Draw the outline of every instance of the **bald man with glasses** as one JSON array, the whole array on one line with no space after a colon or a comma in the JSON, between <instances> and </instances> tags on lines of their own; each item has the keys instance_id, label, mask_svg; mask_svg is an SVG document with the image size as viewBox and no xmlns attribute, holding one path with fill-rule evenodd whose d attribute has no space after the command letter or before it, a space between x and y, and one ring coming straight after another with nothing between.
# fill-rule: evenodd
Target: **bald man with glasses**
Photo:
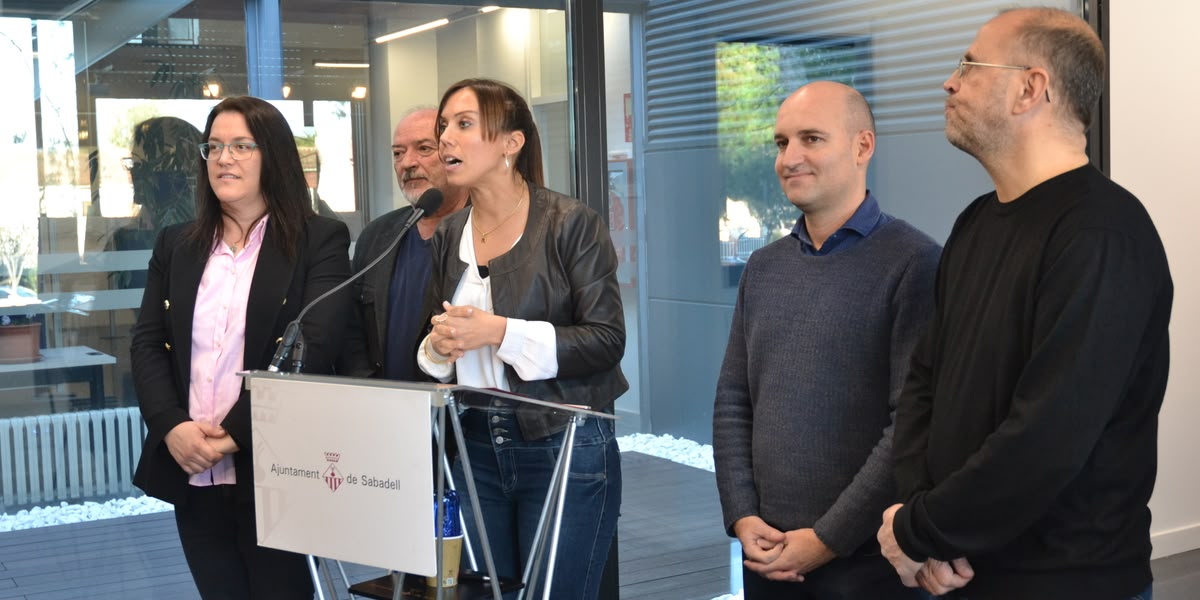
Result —
<instances>
[{"instance_id":1,"label":"bald man with glasses","mask_svg":"<svg viewBox=\"0 0 1200 600\"><path fill-rule=\"evenodd\" d=\"M996 188L973 201L959 217L946 244L936 281L936 308L932 326L917 350L896 412L895 469L901 502L886 509L877 538L904 583L948 598L1092 600L1149 599L1152 589L1149 501L1155 481L1158 415L1167 382L1169 355L1168 326L1174 291L1163 246L1149 215L1138 199L1089 164L1086 133L1103 87L1106 55L1100 40L1084 21L1065 11L1043 8L1006 11L984 25L946 84L945 130L950 143L979 160Z\"/></svg>"}]
</instances>

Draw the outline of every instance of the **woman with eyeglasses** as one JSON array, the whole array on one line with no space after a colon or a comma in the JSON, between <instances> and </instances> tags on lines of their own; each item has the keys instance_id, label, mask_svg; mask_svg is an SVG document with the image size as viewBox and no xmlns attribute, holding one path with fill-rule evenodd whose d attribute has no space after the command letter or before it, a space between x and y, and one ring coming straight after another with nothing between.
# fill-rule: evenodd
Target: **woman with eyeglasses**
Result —
<instances>
[{"instance_id":1,"label":"woman with eyeglasses","mask_svg":"<svg viewBox=\"0 0 1200 600\"><path fill-rule=\"evenodd\" d=\"M178 531L190 571L203 599L309 599L313 592L304 556L256 545L249 396L237 371L268 368L279 337L305 304L349 277L348 231L344 223L313 214L293 134L281 113L268 102L250 96L224 99L211 111L202 137L195 221L165 228L153 248L144 295L131 346L133 379L148 433L134 481L146 494L174 504ZM345 293L329 297L307 314L302 325L306 343L305 372L329 373L340 349L351 298Z\"/></svg>"},{"instance_id":2,"label":"woman with eyeglasses","mask_svg":"<svg viewBox=\"0 0 1200 600\"><path fill-rule=\"evenodd\" d=\"M433 377L475 387L498 389L554 403L584 406L611 414L616 398L629 388L620 366L626 343L621 295L616 276L617 258L604 219L580 201L544 188L540 138L528 104L512 87L494 80L468 79L451 86L441 98L438 127L440 151L449 184L469 189L470 207L446 217L432 239L433 269L426 304L437 313L417 355L420 368ZM569 415L489 397L481 399L496 409L490 413L469 409L463 416L465 443L490 544L499 576L519 579L524 572L559 448L564 440ZM550 598L568 600L595 599L616 526L621 496L620 458L612 420L590 417L577 427ZM473 517L466 521L475 543L480 541ZM456 467L456 480L463 476L461 462Z\"/></svg>"}]
</instances>

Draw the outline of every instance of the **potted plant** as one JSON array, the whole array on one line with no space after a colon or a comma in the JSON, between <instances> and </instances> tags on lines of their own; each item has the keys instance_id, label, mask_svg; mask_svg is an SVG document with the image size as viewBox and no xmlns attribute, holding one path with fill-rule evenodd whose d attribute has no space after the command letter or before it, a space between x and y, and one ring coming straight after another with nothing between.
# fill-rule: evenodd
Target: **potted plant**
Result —
<instances>
[{"instance_id":1,"label":"potted plant","mask_svg":"<svg viewBox=\"0 0 1200 600\"><path fill-rule=\"evenodd\" d=\"M9 227L0 225L0 264L5 270L6 283L0 286L0 364L31 362L40 359L41 324L31 306L42 304L35 291L21 284L26 265L31 255L36 252L35 235L31 227L25 226Z\"/></svg>"}]
</instances>

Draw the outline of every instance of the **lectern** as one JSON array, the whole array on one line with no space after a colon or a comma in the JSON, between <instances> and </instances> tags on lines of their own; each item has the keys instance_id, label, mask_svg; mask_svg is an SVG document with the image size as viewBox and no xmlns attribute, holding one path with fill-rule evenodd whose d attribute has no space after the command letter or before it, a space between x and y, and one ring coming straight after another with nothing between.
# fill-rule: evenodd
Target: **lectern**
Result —
<instances>
[{"instance_id":1,"label":"lectern","mask_svg":"<svg viewBox=\"0 0 1200 600\"><path fill-rule=\"evenodd\" d=\"M437 528L449 471L445 455L446 420L455 432L465 478L463 485L472 504L487 574L481 582L460 584L453 597L501 597L501 583L496 576L458 414L465 410L490 411L492 403L475 400L496 397L571 415L522 580L521 599L536 581L542 598L549 600L576 425L588 417L614 419L612 415L507 393L464 386L255 371L241 373L251 394L256 522L259 545L342 561L349 561L414 575L433 575L441 571L441 527ZM429 459L431 430L437 441L437 482ZM391 585L392 598L410 597L402 577ZM313 562L309 561L319 598L325 597ZM376 598L387 582L376 580L371 595ZM439 580L435 598L449 598ZM469 564L477 570L475 556L469 556Z\"/></svg>"}]
</instances>

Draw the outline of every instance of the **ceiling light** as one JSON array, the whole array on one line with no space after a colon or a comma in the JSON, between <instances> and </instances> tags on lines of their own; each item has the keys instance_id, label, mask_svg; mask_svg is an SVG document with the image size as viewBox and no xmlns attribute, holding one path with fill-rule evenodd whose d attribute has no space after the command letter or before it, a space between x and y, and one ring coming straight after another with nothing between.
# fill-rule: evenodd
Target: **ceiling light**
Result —
<instances>
[{"instance_id":1,"label":"ceiling light","mask_svg":"<svg viewBox=\"0 0 1200 600\"><path fill-rule=\"evenodd\" d=\"M312 66L320 68L339 68L362 69L369 68L369 63L338 61L314 61Z\"/></svg>"},{"instance_id":2,"label":"ceiling light","mask_svg":"<svg viewBox=\"0 0 1200 600\"><path fill-rule=\"evenodd\" d=\"M429 30L446 25L451 21L447 18L441 18L421 25L398 31L382 36L375 38L375 42L381 44L403 37Z\"/></svg>"},{"instance_id":3,"label":"ceiling light","mask_svg":"<svg viewBox=\"0 0 1200 600\"><path fill-rule=\"evenodd\" d=\"M500 9L500 6L491 5L489 6L485 6L478 9L479 13L483 13L484 14L492 12Z\"/></svg>"},{"instance_id":4,"label":"ceiling light","mask_svg":"<svg viewBox=\"0 0 1200 600\"><path fill-rule=\"evenodd\" d=\"M283 98L286 99L290 96L292 89L290 85L284 84L281 89Z\"/></svg>"},{"instance_id":5,"label":"ceiling light","mask_svg":"<svg viewBox=\"0 0 1200 600\"><path fill-rule=\"evenodd\" d=\"M367 88L364 86L357 86L353 88L351 94L351 98L360 100L365 98L367 93Z\"/></svg>"}]
</instances>

